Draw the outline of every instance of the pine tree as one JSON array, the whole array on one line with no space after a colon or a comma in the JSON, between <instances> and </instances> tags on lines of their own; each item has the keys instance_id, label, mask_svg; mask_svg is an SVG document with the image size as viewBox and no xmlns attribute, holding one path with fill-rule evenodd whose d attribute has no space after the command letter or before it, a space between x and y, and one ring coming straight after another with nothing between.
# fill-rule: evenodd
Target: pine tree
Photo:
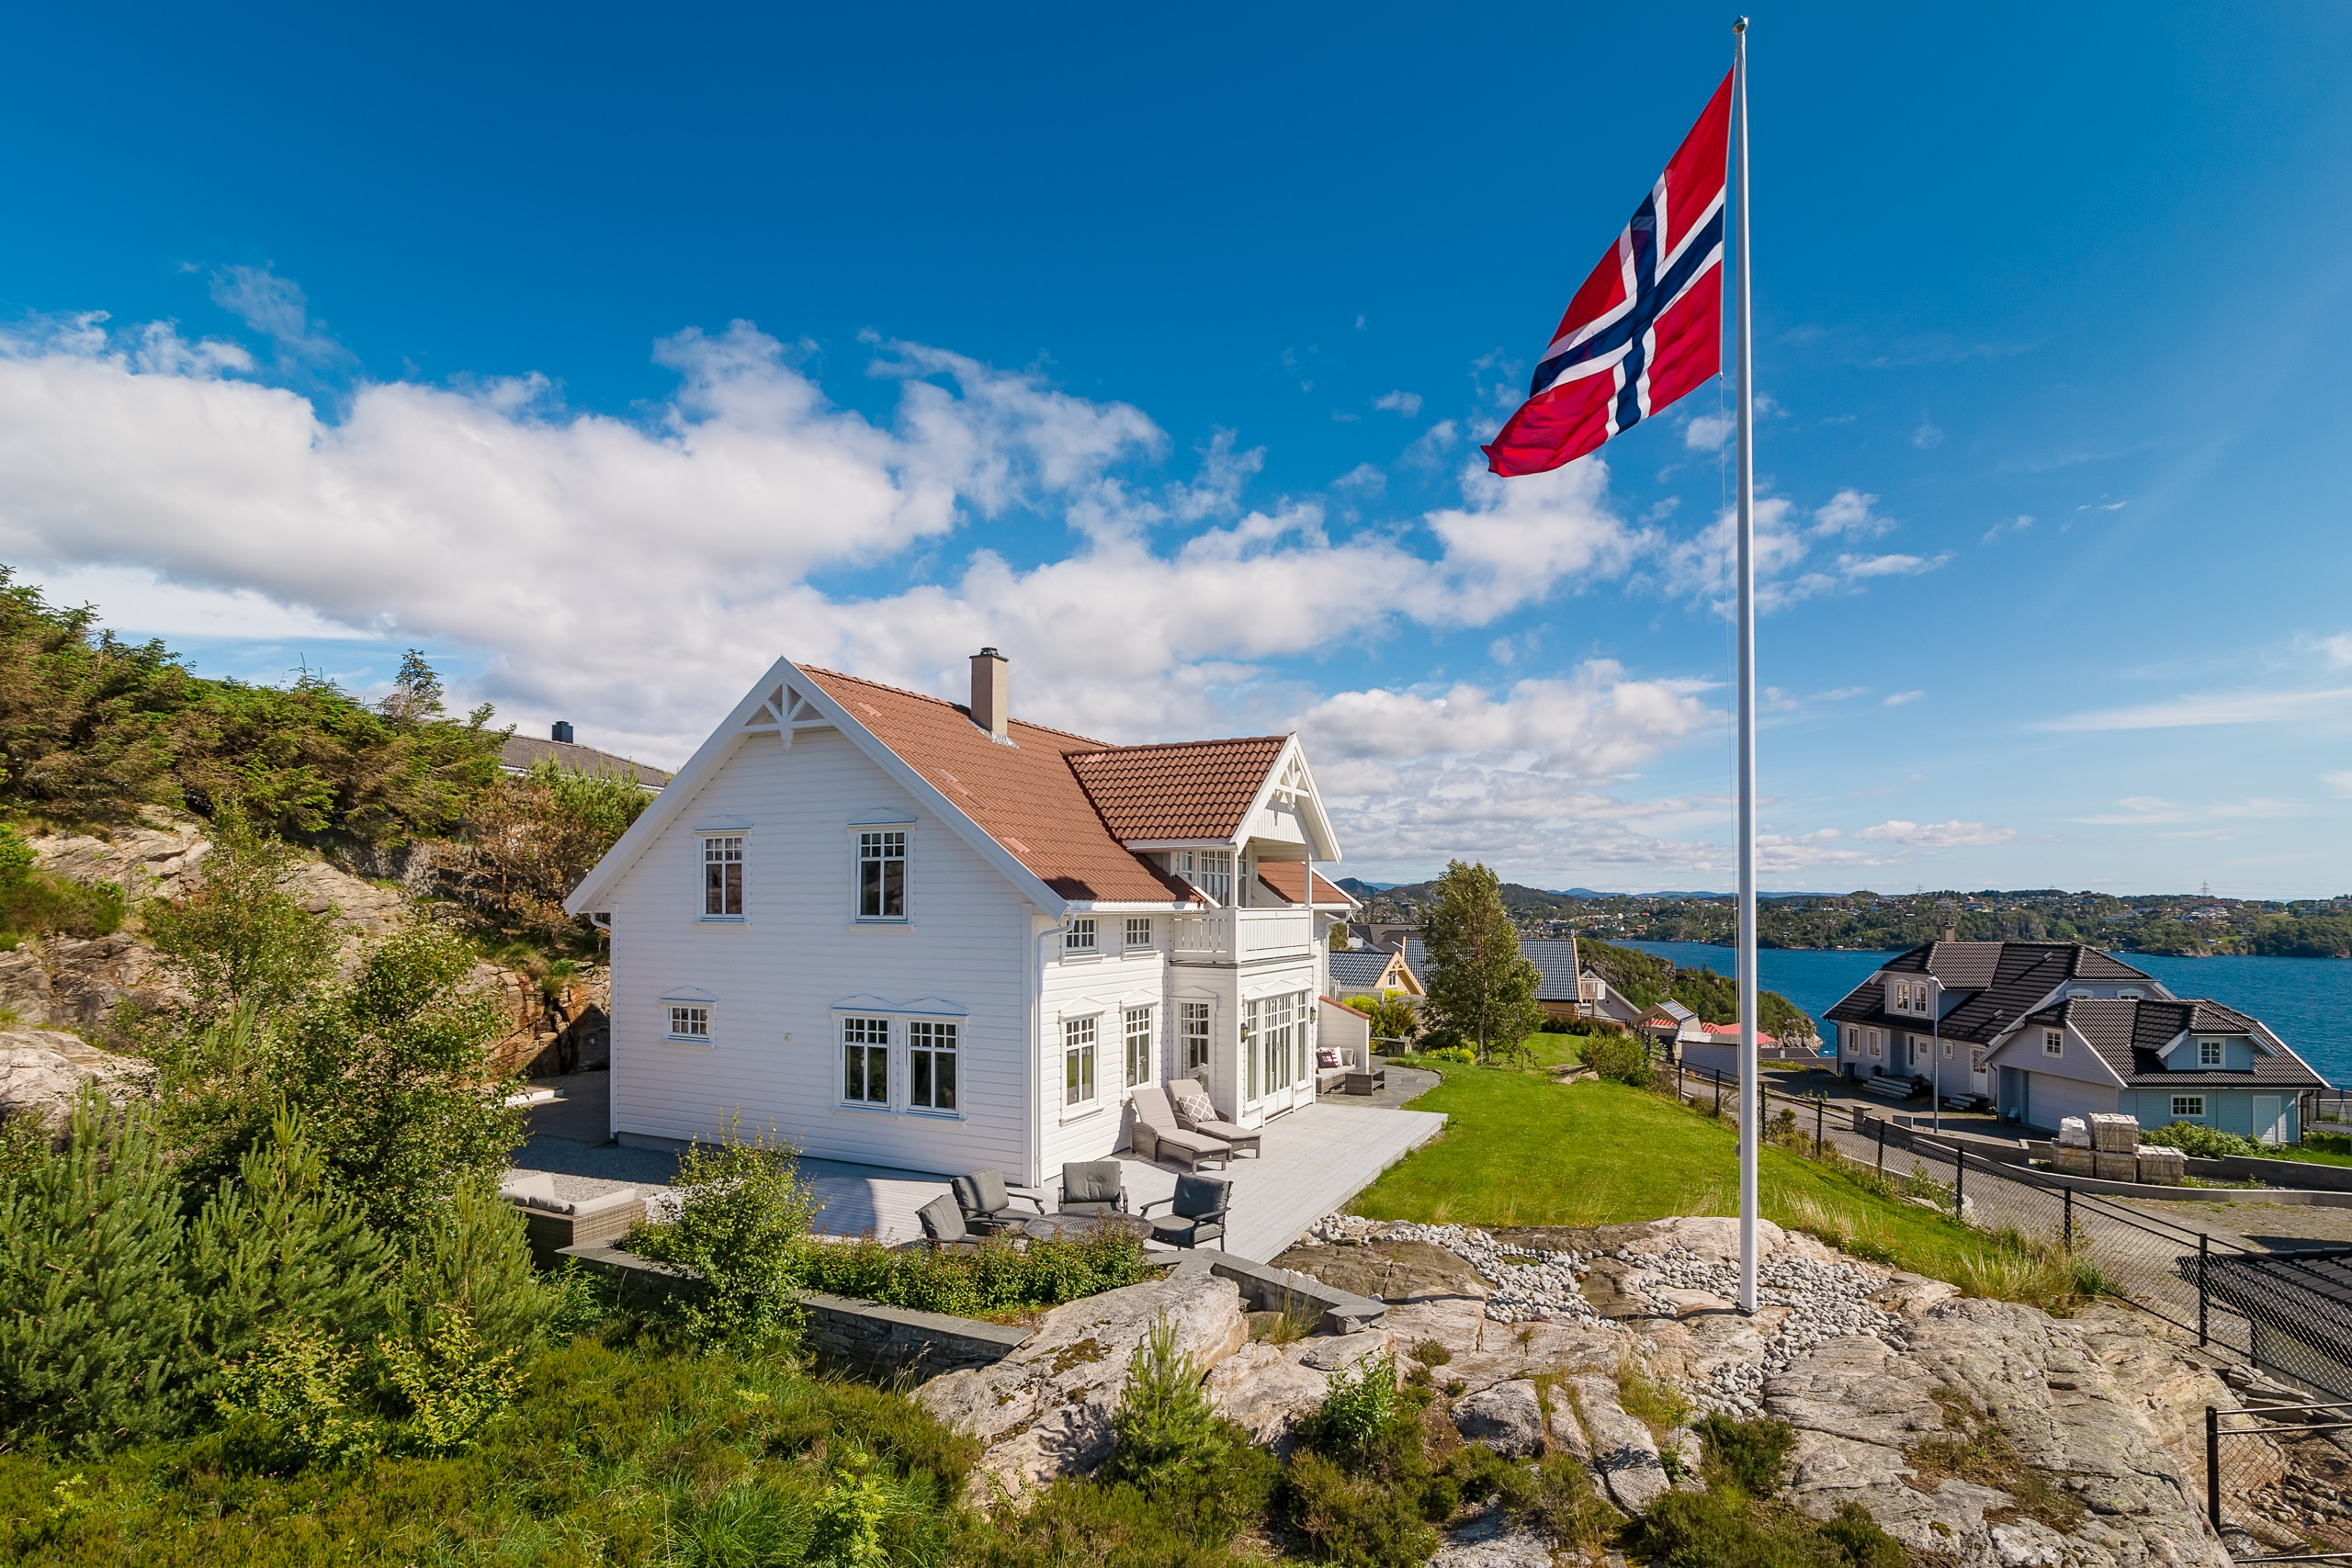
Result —
<instances>
[{"instance_id":1,"label":"pine tree","mask_svg":"<svg viewBox=\"0 0 2352 1568\"><path fill-rule=\"evenodd\" d=\"M435 1312L446 1308L461 1309L488 1352L505 1352L526 1344L544 1325L556 1298L537 1281L523 1218L486 1183L469 1180L435 1209L411 1243L400 1279L401 1312L412 1337L421 1342L431 1336Z\"/></svg>"},{"instance_id":2,"label":"pine tree","mask_svg":"<svg viewBox=\"0 0 2352 1568\"><path fill-rule=\"evenodd\" d=\"M1514 1046L1539 1025L1543 1012L1534 997L1541 973L1523 956L1499 893L1499 879L1488 866L1453 861L1433 887L1422 919L1420 935L1426 954L1424 1015L1436 1029L1453 1032L1474 1043L1482 1061L1498 1046Z\"/></svg>"},{"instance_id":3,"label":"pine tree","mask_svg":"<svg viewBox=\"0 0 2352 1568\"><path fill-rule=\"evenodd\" d=\"M88 1451L170 1434L180 1427L187 1403L191 1305L181 1274L185 1229L180 1199L141 1113L117 1110L93 1090L75 1106L63 1148L10 1167L0 1188L0 1427L17 1439L37 1435Z\"/></svg>"},{"instance_id":4,"label":"pine tree","mask_svg":"<svg viewBox=\"0 0 2352 1568\"><path fill-rule=\"evenodd\" d=\"M242 1158L238 1176L219 1185L189 1231L189 1277L198 1300L195 1321L197 1341L219 1365L236 1360L257 1346L265 1330L286 1324L317 1323L352 1342L362 1342L389 1318L393 1254L382 1237L368 1225L355 1203L330 1183L328 1164L296 1111L280 1107L267 1136Z\"/></svg>"}]
</instances>

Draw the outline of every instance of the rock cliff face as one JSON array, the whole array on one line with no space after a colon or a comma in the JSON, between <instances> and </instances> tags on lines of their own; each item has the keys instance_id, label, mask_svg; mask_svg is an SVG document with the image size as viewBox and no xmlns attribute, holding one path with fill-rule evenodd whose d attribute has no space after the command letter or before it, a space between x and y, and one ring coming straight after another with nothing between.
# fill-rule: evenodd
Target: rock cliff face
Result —
<instances>
[{"instance_id":1,"label":"rock cliff face","mask_svg":"<svg viewBox=\"0 0 2352 1568\"><path fill-rule=\"evenodd\" d=\"M19 1025L103 1032L116 1005L126 1001L166 1010L189 1000L145 942L127 931L88 940L55 937L29 941L0 957L0 1008ZM476 966L476 984L497 997L511 1028L492 1050L498 1069L537 1076L599 1066L609 1061L609 969L584 964L551 996L530 976L485 963ZM177 897L189 889L209 847L199 822L155 812L145 821L102 837L49 833L28 838L40 868L86 884L114 882L131 902ZM432 886L430 845L421 853L373 857L400 876L372 881L319 859L306 859L293 878L292 891L308 913L337 921L345 932L345 956L355 957L362 942L387 934L418 911L420 892Z\"/></svg>"},{"instance_id":2,"label":"rock cliff face","mask_svg":"<svg viewBox=\"0 0 2352 1568\"><path fill-rule=\"evenodd\" d=\"M141 1063L98 1050L77 1036L61 1032L13 1029L0 1032L0 1122L26 1117L55 1134L61 1130L84 1089L95 1086L118 1102L140 1089L143 1076Z\"/></svg>"}]
</instances>

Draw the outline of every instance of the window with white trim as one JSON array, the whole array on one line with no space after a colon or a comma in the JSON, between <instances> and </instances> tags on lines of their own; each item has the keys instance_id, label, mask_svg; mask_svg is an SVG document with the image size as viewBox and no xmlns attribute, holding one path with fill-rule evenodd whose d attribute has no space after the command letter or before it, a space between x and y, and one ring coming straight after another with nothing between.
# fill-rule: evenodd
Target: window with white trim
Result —
<instances>
[{"instance_id":1,"label":"window with white trim","mask_svg":"<svg viewBox=\"0 0 2352 1568\"><path fill-rule=\"evenodd\" d=\"M2042 1054L2048 1056L2056 1057L2064 1055L2064 1031L2052 1029L2042 1031Z\"/></svg>"},{"instance_id":2,"label":"window with white trim","mask_svg":"<svg viewBox=\"0 0 2352 1568\"><path fill-rule=\"evenodd\" d=\"M907 1024L909 1054L908 1100L910 1108L938 1111L957 1111L957 1064L958 1025L953 1022L918 1020Z\"/></svg>"},{"instance_id":3,"label":"window with white trim","mask_svg":"<svg viewBox=\"0 0 2352 1568\"><path fill-rule=\"evenodd\" d=\"M741 835L707 836L702 839L703 850L705 906L703 913L705 919L741 919L744 913L743 884L744 840Z\"/></svg>"},{"instance_id":4,"label":"window with white trim","mask_svg":"<svg viewBox=\"0 0 2352 1568\"><path fill-rule=\"evenodd\" d=\"M1187 1076L1206 1067L1209 1062L1211 1030L1211 1009L1209 1003L1186 1001L1180 1004L1180 1024L1183 1071Z\"/></svg>"},{"instance_id":5,"label":"window with white trim","mask_svg":"<svg viewBox=\"0 0 2352 1568\"><path fill-rule=\"evenodd\" d=\"M1946 1038L1943 1042L1943 1055L1946 1059L1952 1059L1956 1053L1956 1042Z\"/></svg>"},{"instance_id":6,"label":"window with white trim","mask_svg":"<svg viewBox=\"0 0 2352 1568\"><path fill-rule=\"evenodd\" d=\"M1254 1100L1260 1098L1261 1082L1260 1051L1261 1003L1256 999L1243 1002L1240 1010L1240 1046L1245 1073L1245 1100Z\"/></svg>"},{"instance_id":7,"label":"window with white trim","mask_svg":"<svg viewBox=\"0 0 2352 1568\"><path fill-rule=\"evenodd\" d=\"M855 1105L888 1106L888 1020L876 1017L844 1017L842 1021L844 1101Z\"/></svg>"},{"instance_id":8,"label":"window with white trim","mask_svg":"<svg viewBox=\"0 0 2352 1568\"><path fill-rule=\"evenodd\" d=\"M1071 919L1064 933L1064 951L1074 953L1091 953L1097 951L1097 920L1091 917L1079 917Z\"/></svg>"},{"instance_id":9,"label":"window with white trim","mask_svg":"<svg viewBox=\"0 0 2352 1568\"><path fill-rule=\"evenodd\" d=\"M1882 1047L1879 1036L1879 1032L1872 1030L1863 1032L1868 1037L1868 1052L1871 1058L1879 1059L1882 1055Z\"/></svg>"},{"instance_id":10,"label":"window with white trim","mask_svg":"<svg viewBox=\"0 0 2352 1568\"><path fill-rule=\"evenodd\" d=\"M876 830L859 833L858 919L898 921L906 918L907 833L903 830Z\"/></svg>"},{"instance_id":11,"label":"window with white trim","mask_svg":"<svg viewBox=\"0 0 2352 1568\"><path fill-rule=\"evenodd\" d=\"M1222 906L1232 902L1233 882L1233 856L1230 851L1178 851L1176 868L1180 876L1203 894L1213 903Z\"/></svg>"},{"instance_id":12,"label":"window with white trim","mask_svg":"<svg viewBox=\"0 0 2352 1568\"><path fill-rule=\"evenodd\" d=\"M1148 916L1129 916L1125 922L1124 946L1128 949L1150 948L1153 944L1152 919Z\"/></svg>"},{"instance_id":13,"label":"window with white trim","mask_svg":"<svg viewBox=\"0 0 2352 1568\"><path fill-rule=\"evenodd\" d=\"M709 1010L707 1006L672 1005L668 1008L669 1024L667 1038L707 1043L710 1040Z\"/></svg>"},{"instance_id":14,"label":"window with white trim","mask_svg":"<svg viewBox=\"0 0 2352 1568\"><path fill-rule=\"evenodd\" d=\"M1910 987L1908 981L1897 981L1894 990L1894 1010L1909 1011L1911 1003Z\"/></svg>"},{"instance_id":15,"label":"window with white trim","mask_svg":"<svg viewBox=\"0 0 2352 1568\"><path fill-rule=\"evenodd\" d=\"M1065 1109L1095 1103L1097 1097L1096 1062L1097 1049L1097 1018L1090 1017L1064 1021L1065 1068Z\"/></svg>"},{"instance_id":16,"label":"window with white trim","mask_svg":"<svg viewBox=\"0 0 2352 1568\"><path fill-rule=\"evenodd\" d=\"M2199 1039L2197 1043L2199 1065L2204 1067L2219 1067L2223 1066L2225 1058L2224 1042L2218 1039Z\"/></svg>"},{"instance_id":17,"label":"window with white trim","mask_svg":"<svg viewBox=\"0 0 2352 1568\"><path fill-rule=\"evenodd\" d=\"M2206 1113L2206 1097L2202 1095L2176 1095L2170 1097L2171 1113L2175 1118L2203 1118Z\"/></svg>"},{"instance_id":18,"label":"window with white trim","mask_svg":"<svg viewBox=\"0 0 2352 1568\"><path fill-rule=\"evenodd\" d=\"M1124 1010L1124 1062L1126 1084L1131 1087L1151 1082L1152 1008L1146 1006Z\"/></svg>"}]
</instances>

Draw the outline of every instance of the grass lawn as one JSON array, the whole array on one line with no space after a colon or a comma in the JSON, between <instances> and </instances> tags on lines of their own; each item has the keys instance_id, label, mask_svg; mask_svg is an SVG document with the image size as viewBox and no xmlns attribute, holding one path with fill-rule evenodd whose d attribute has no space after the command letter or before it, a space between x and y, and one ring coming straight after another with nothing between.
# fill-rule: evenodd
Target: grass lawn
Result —
<instances>
[{"instance_id":1,"label":"grass lawn","mask_svg":"<svg viewBox=\"0 0 2352 1568\"><path fill-rule=\"evenodd\" d=\"M1444 1082L1412 1102L1413 1108L1444 1111L1451 1120L1443 1135L1391 1169L1351 1206L1366 1217L1479 1225L1589 1225L1684 1215L1737 1213L1736 1136L1732 1124L1649 1092L1605 1080L1560 1086L1544 1072L1443 1064ZM1917 1204L1883 1194L1832 1169L1769 1145L1761 1151L1760 1179L1764 1214L1871 1256L1943 1279L1983 1277L1997 1241Z\"/></svg>"}]
</instances>

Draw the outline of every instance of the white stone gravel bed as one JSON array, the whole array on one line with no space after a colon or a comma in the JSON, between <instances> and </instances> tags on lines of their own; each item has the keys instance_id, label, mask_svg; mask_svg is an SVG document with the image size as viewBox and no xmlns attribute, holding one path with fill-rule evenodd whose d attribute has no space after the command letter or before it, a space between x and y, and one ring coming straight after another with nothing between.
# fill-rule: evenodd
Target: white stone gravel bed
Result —
<instances>
[{"instance_id":1,"label":"white stone gravel bed","mask_svg":"<svg viewBox=\"0 0 2352 1568\"><path fill-rule=\"evenodd\" d=\"M1430 1225L1408 1222L1380 1222L1345 1214L1329 1214L1308 1228L1304 1238L1326 1243L1374 1240L1417 1241L1440 1247L1465 1260L1487 1283L1491 1292L1485 1304L1485 1317L1494 1322L1566 1321L1588 1326L1618 1326L1599 1314L1583 1296L1578 1284L1589 1271L1589 1260L1572 1251L1544 1251L1500 1243L1483 1229L1457 1224Z\"/></svg>"},{"instance_id":2,"label":"white stone gravel bed","mask_svg":"<svg viewBox=\"0 0 2352 1568\"><path fill-rule=\"evenodd\" d=\"M1715 1370L1702 1395L1743 1416L1760 1414L1758 1396L1767 1379L1787 1368L1796 1358L1826 1340L1855 1335L1873 1336L1897 1352L1907 1349L1900 1318L1871 1304L1866 1299L1883 1280L1853 1264L1818 1262L1784 1254L1759 1263L1758 1303L1792 1309L1779 1329L1767 1342L1761 1361L1729 1364ZM1740 1270L1736 1263L1709 1261L1679 1246L1653 1255L1621 1249L1618 1258L1654 1276L1639 1285L1703 1292L1736 1302ZM1651 1292L1648 1304L1662 1315L1676 1315L1680 1309L1670 1300Z\"/></svg>"}]
</instances>

